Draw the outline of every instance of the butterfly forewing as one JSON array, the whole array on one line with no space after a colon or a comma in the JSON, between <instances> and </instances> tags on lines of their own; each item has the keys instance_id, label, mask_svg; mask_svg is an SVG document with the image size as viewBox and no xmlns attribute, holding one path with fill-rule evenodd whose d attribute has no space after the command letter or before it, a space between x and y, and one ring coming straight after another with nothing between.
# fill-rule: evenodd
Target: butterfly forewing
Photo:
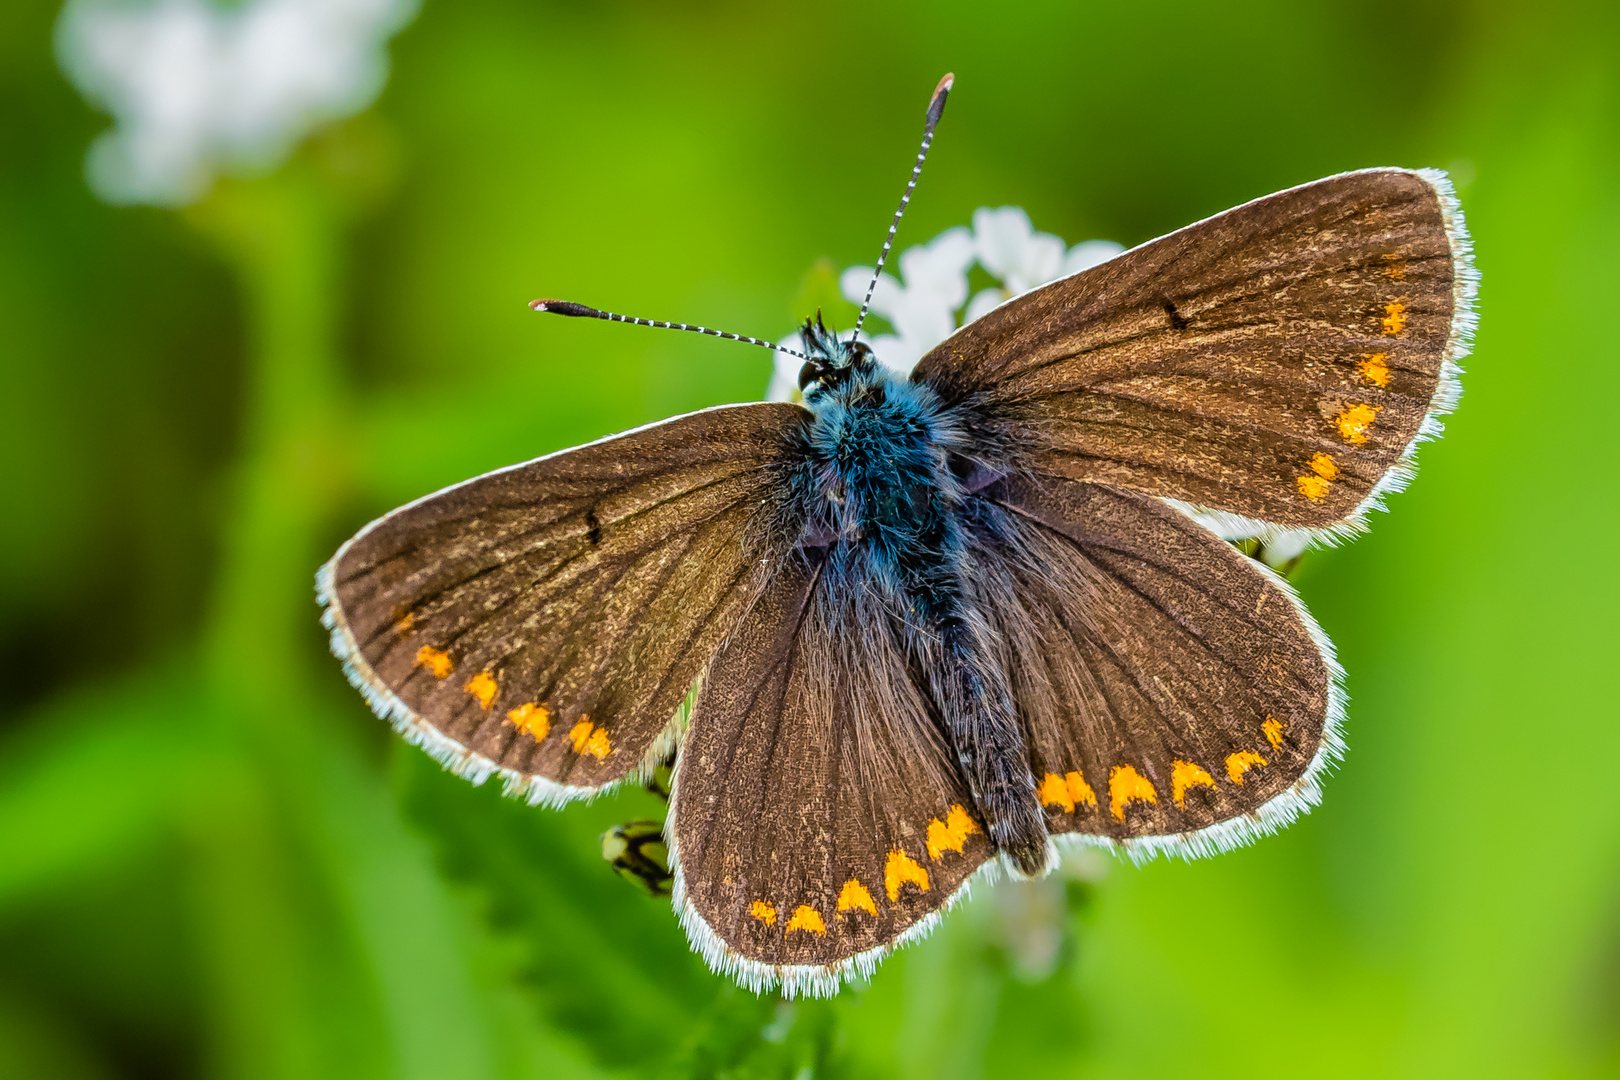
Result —
<instances>
[{"instance_id":1,"label":"butterfly forewing","mask_svg":"<svg viewBox=\"0 0 1620 1080\"><path fill-rule=\"evenodd\" d=\"M1316 798L1315 776L1338 749L1335 727L1342 706L1329 647L1284 585L1187 516L1156 499L1129 490L1063 480L1006 480L986 490L986 498L1006 516L999 539L982 550L984 609L1001 640L1030 743L1032 770L1051 833L1075 833L1126 841L1137 853L1167 846L1193 854L1217 850L1278 826Z\"/></svg>"},{"instance_id":2,"label":"butterfly forewing","mask_svg":"<svg viewBox=\"0 0 1620 1080\"><path fill-rule=\"evenodd\" d=\"M347 662L351 679L396 726L449 764L480 779L494 771L536 800L561 801L623 778L668 748L657 745L705 664L761 586L760 562L780 554L773 536L796 532L776 482L790 431L808 417L797 405L753 405L700 412L477 478L423 499L374 522L341 548L319 579L335 649Z\"/></svg>"},{"instance_id":3,"label":"butterfly forewing","mask_svg":"<svg viewBox=\"0 0 1620 1080\"><path fill-rule=\"evenodd\" d=\"M694 943L717 969L728 971L756 990L780 983L787 993L831 993L844 976L866 973L908 930L925 927L993 852L916 677L909 669L893 616L865 592L841 587L840 572L820 555L790 559L707 673L679 761L669 831L680 866L675 898Z\"/></svg>"},{"instance_id":4,"label":"butterfly forewing","mask_svg":"<svg viewBox=\"0 0 1620 1080\"><path fill-rule=\"evenodd\" d=\"M1346 174L1260 199L1174 233L1005 304L965 327L922 359L913 375L952 402L976 410L1026 455L1026 466L1052 475L1122 485L1280 526L1327 529L1356 521L1381 492L1404 479L1410 447L1455 399L1455 365L1471 329L1472 274L1467 238L1443 175L1384 169Z\"/></svg>"}]
</instances>

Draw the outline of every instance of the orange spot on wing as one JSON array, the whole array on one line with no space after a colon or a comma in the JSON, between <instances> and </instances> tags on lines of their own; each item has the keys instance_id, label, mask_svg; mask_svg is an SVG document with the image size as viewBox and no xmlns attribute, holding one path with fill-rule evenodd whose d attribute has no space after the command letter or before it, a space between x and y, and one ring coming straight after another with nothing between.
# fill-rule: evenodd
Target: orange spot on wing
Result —
<instances>
[{"instance_id":1,"label":"orange spot on wing","mask_svg":"<svg viewBox=\"0 0 1620 1080\"><path fill-rule=\"evenodd\" d=\"M482 709L489 709L498 691L498 685L491 672L486 671L474 676L465 684L464 689L476 699Z\"/></svg>"},{"instance_id":2,"label":"orange spot on wing","mask_svg":"<svg viewBox=\"0 0 1620 1080\"><path fill-rule=\"evenodd\" d=\"M796 908L786 926L785 931L790 932L796 930L809 931L825 936L826 930L823 918L816 909L808 905L801 905Z\"/></svg>"},{"instance_id":3,"label":"orange spot on wing","mask_svg":"<svg viewBox=\"0 0 1620 1080\"><path fill-rule=\"evenodd\" d=\"M1328 493L1331 487L1329 482L1319 477L1302 475L1296 478L1300 493L1314 501L1321 501Z\"/></svg>"},{"instance_id":4,"label":"orange spot on wing","mask_svg":"<svg viewBox=\"0 0 1620 1080\"><path fill-rule=\"evenodd\" d=\"M415 665L427 667L434 677L442 680L452 673L454 665L448 653L428 646L422 646L417 652Z\"/></svg>"},{"instance_id":5,"label":"orange spot on wing","mask_svg":"<svg viewBox=\"0 0 1620 1080\"><path fill-rule=\"evenodd\" d=\"M1065 812L1073 812L1075 804L1063 777L1055 773L1046 773L1037 793L1040 803L1044 806L1060 805Z\"/></svg>"},{"instance_id":6,"label":"orange spot on wing","mask_svg":"<svg viewBox=\"0 0 1620 1080\"><path fill-rule=\"evenodd\" d=\"M415 613L412 610L394 623L392 628L397 635L404 636L410 633L414 626L415 622Z\"/></svg>"},{"instance_id":7,"label":"orange spot on wing","mask_svg":"<svg viewBox=\"0 0 1620 1080\"><path fill-rule=\"evenodd\" d=\"M1065 774L1047 773L1037 791L1038 798L1043 806L1061 806L1065 812L1073 813L1077 805L1096 806L1097 802L1095 793L1079 771L1070 771Z\"/></svg>"},{"instance_id":8,"label":"orange spot on wing","mask_svg":"<svg viewBox=\"0 0 1620 1080\"><path fill-rule=\"evenodd\" d=\"M874 916L878 914L874 899L864 885L856 878L852 877L843 887L839 895L836 907L839 912L862 910Z\"/></svg>"},{"instance_id":9,"label":"orange spot on wing","mask_svg":"<svg viewBox=\"0 0 1620 1080\"><path fill-rule=\"evenodd\" d=\"M777 919L777 913L774 907L764 900L755 900L750 909L750 915L768 926L773 926Z\"/></svg>"},{"instance_id":10,"label":"orange spot on wing","mask_svg":"<svg viewBox=\"0 0 1620 1080\"><path fill-rule=\"evenodd\" d=\"M961 852L968 836L982 831L961 805L953 805L943 822L936 818L931 821L927 829L926 842L929 855L932 860L937 860L947 851Z\"/></svg>"},{"instance_id":11,"label":"orange spot on wing","mask_svg":"<svg viewBox=\"0 0 1620 1080\"><path fill-rule=\"evenodd\" d=\"M600 760L604 759L612 750L609 738L604 728L593 726L588 716L584 714L570 730L569 735L575 753L582 755L588 753Z\"/></svg>"},{"instance_id":12,"label":"orange spot on wing","mask_svg":"<svg viewBox=\"0 0 1620 1080\"><path fill-rule=\"evenodd\" d=\"M599 760L605 759L612 750L609 738L604 728L598 727L591 732L585 744L583 752L592 754Z\"/></svg>"},{"instance_id":13,"label":"orange spot on wing","mask_svg":"<svg viewBox=\"0 0 1620 1080\"><path fill-rule=\"evenodd\" d=\"M885 889L891 902L897 902L901 887L908 883L915 885L921 891L927 892L930 888L928 872L923 867L903 852L897 849L889 852L885 867Z\"/></svg>"},{"instance_id":14,"label":"orange spot on wing","mask_svg":"<svg viewBox=\"0 0 1620 1080\"><path fill-rule=\"evenodd\" d=\"M1389 253L1382 256L1385 262L1384 275L1392 280L1404 280L1405 259L1400 254Z\"/></svg>"},{"instance_id":15,"label":"orange spot on wing","mask_svg":"<svg viewBox=\"0 0 1620 1080\"><path fill-rule=\"evenodd\" d=\"M509 711L507 717L519 731L526 732L537 742L543 740L549 731L549 710L543 705L529 702Z\"/></svg>"},{"instance_id":16,"label":"orange spot on wing","mask_svg":"<svg viewBox=\"0 0 1620 1080\"><path fill-rule=\"evenodd\" d=\"M1242 785L1244 773L1250 768L1256 766L1263 766L1267 764L1266 760L1259 755L1249 751L1238 751L1226 757L1226 766L1229 777L1235 784Z\"/></svg>"},{"instance_id":17,"label":"orange spot on wing","mask_svg":"<svg viewBox=\"0 0 1620 1080\"><path fill-rule=\"evenodd\" d=\"M1282 746L1284 725L1273 717L1268 715L1262 725L1262 731L1273 750Z\"/></svg>"},{"instance_id":18,"label":"orange spot on wing","mask_svg":"<svg viewBox=\"0 0 1620 1080\"><path fill-rule=\"evenodd\" d=\"M1334 421L1341 436L1347 441L1356 445L1363 445L1368 441L1366 432L1373 422L1380 407L1363 403L1352 405L1339 414Z\"/></svg>"},{"instance_id":19,"label":"orange spot on wing","mask_svg":"<svg viewBox=\"0 0 1620 1080\"><path fill-rule=\"evenodd\" d=\"M1386 315L1381 319L1382 327L1382 333L1387 336L1395 336L1403 331L1406 320L1406 306L1400 301L1395 301L1386 305Z\"/></svg>"},{"instance_id":20,"label":"orange spot on wing","mask_svg":"<svg viewBox=\"0 0 1620 1080\"><path fill-rule=\"evenodd\" d=\"M1190 787L1201 786L1215 787L1215 783L1211 775L1197 764L1176 759L1173 763L1172 777L1173 801L1179 806L1185 807L1185 793Z\"/></svg>"},{"instance_id":21,"label":"orange spot on wing","mask_svg":"<svg viewBox=\"0 0 1620 1080\"><path fill-rule=\"evenodd\" d=\"M1296 482L1301 493L1312 500L1319 501L1325 497L1331 488L1331 482L1338 477L1338 467L1327 453L1318 452L1306 463L1312 474L1298 475Z\"/></svg>"},{"instance_id":22,"label":"orange spot on wing","mask_svg":"<svg viewBox=\"0 0 1620 1080\"><path fill-rule=\"evenodd\" d=\"M593 726L588 716L583 716L570 730L569 735L575 754L582 754L586 752L587 743L591 736Z\"/></svg>"},{"instance_id":23,"label":"orange spot on wing","mask_svg":"<svg viewBox=\"0 0 1620 1080\"><path fill-rule=\"evenodd\" d=\"M1127 805L1135 800L1156 803L1156 792L1151 783L1129 764L1116 766L1111 770L1109 780L1111 811L1114 818L1123 822Z\"/></svg>"},{"instance_id":24,"label":"orange spot on wing","mask_svg":"<svg viewBox=\"0 0 1620 1080\"><path fill-rule=\"evenodd\" d=\"M1368 356L1361 361L1358 367L1360 375L1367 383L1382 388L1388 388L1390 381L1390 371L1387 361L1387 354L1377 353Z\"/></svg>"}]
</instances>

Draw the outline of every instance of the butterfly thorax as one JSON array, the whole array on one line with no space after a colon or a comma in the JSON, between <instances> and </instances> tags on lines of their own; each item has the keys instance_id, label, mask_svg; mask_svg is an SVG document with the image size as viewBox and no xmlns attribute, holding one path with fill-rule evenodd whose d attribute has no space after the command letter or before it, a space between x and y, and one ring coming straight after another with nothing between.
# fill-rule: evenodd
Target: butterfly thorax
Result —
<instances>
[{"instance_id":1,"label":"butterfly thorax","mask_svg":"<svg viewBox=\"0 0 1620 1080\"><path fill-rule=\"evenodd\" d=\"M815 473L811 513L818 531L859 553L891 600L904 603L909 622L932 625L953 609L954 576L951 572L960 543L955 512L959 496L940 447L942 417L932 394L875 366L855 372L816 402L808 446Z\"/></svg>"},{"instance_id":2,"label":"butterfly thorax","mask_svg":"<svg viewBox=\"0 0 1620 1080\"><path fill-rule=\"evenodd\" d=\"M883 598L891 626L920 671L929 672L927 690L990 836L1024 874L1038 873L1047 862L1047 836L1007 678L970 599L974 496L956 456L966 442L957 411L946 407L932 390L880 367L868 351L832 341L807 367L806 402L813 414L803 449L809 498L805 545L825 549L826 567L844 595L875 594ZM871 627L850 626L849 633L876 633Z\"/></svg>"}]
</instances>

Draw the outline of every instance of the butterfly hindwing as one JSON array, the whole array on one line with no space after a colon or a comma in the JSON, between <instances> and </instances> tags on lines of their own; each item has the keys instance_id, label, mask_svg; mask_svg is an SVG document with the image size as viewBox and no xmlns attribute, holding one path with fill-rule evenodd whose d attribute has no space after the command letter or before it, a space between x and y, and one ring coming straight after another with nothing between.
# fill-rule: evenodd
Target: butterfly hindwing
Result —
<instances>
[{"instance_id":1,"label":"butterfly hindwing","mask_svg":"<svg viewBox=\"0 0 1620 1080\"><path fill-rule=\"evenodd\" d=\"M929 926L977 868L994 854L920 685L907 665L896 621L868 589L850 588L832 556L814 550L789 559L707 673L678 764L668 832L677 866L676 902L693 943L716 969L731 973L756 990L780 983L785 993L831 994L845 976L868 973L889 947Z\"/></svg>"},{"instance_id":2,"label":"butterfly hindwing","mask_svg":"<svg viewBox=\"0 0 1620 1080\"><path fill-rule=\"evenodd\" d=\"M1112 260L1014 299L960 330L922 359L913 375L951 402L974 410L1024 454L1024 464L1040 473L1125 486L1281 527L1317 529L1352 528L1383 493L1405 481L1414 442L1439 430L1435 417L1451 409L1458 391L1456 364L1471 336L1474 275L1466 230L1443 173L1379 169L1345 174L1256 200L1121 254Z\"/></svg>"},{"instance_id":3,"label":"butterfly hindwing","mask_svg":"<svg viewBox=\"0 0 1620 1080\"><path fill-rule=\"evenodd\" d=\"M447 764L479 781L498 770L511 788L537 801L563 802L630 775L667 750L674 717L699 673L761 585L758 566L795 527L771 516L783 511L775 483L790 432L808 417L797 405L761 404L706 410L479 477L419 500L374 522L343 546L318 577L334 648L375 709Z\"/></svg>"},{"instance_id":4,"label":"butterfly hindwing","mask_svg":"<svg viewBox=\"0 0 1620 1080\"><path fill-rule=\"evenodd\" d=\"M1335 729L1343 707L1330 647L1285 584L1183 513L1154 498L1125 489L1063 480L1008 479L983 493L1005 517L1001 539L981 553L983 606L1003 645L1030 746L1031 768L1050 831L1125 841L1135 854L1166 848L1197 855L1220 849L1280 826L1317 798L1316 777L1340 747Z\"/></svg>"}]
</instances>

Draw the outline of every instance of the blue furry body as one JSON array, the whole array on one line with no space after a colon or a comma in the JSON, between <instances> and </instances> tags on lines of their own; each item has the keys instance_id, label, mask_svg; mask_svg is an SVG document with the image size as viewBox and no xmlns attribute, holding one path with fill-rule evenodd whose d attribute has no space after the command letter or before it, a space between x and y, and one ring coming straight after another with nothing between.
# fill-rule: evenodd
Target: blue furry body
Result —
<instances>
[{"instance_id":1,"label":"blue furry body","mask_svg":"<svg viewBox=\"0 0 1620 1080\"><path fill-rule=\"evenodd\" d=\"M950 424L930 390L896 379L880 369L871 378L853 378L846 390L819 404L809 435L809 455L814 467L813 520L842 542L833 545L834 558L845 564L838 568L868 578L892 599L905 601L906 622L920 630L954 614L961 598L957 570L966 544L958 514L962 493L947 464L945 445L954 441Z\"/></svg>"},{"instance_id":2,"label":"blue furry body","mask_svg":"<svg viewBox=\"0 0 1620 1080\"><path fill-rule=\"evenodd\" d=\"M833 588L875 593L894 616L899 634L918 671L926 673L928 693L990 837L1022 873L1036 874L1047 864L1047 837L1008 680L976 604L969 553L975 542L993 541L996 517L963 479L985 464L963 459L968 442L958 412L944 407L930 388L905 381L858 354L831 379L806 394L814 418L805 435L800 497L808 512L803 545L827 550L825 569Z\"/></svg>"}]
</instances>

